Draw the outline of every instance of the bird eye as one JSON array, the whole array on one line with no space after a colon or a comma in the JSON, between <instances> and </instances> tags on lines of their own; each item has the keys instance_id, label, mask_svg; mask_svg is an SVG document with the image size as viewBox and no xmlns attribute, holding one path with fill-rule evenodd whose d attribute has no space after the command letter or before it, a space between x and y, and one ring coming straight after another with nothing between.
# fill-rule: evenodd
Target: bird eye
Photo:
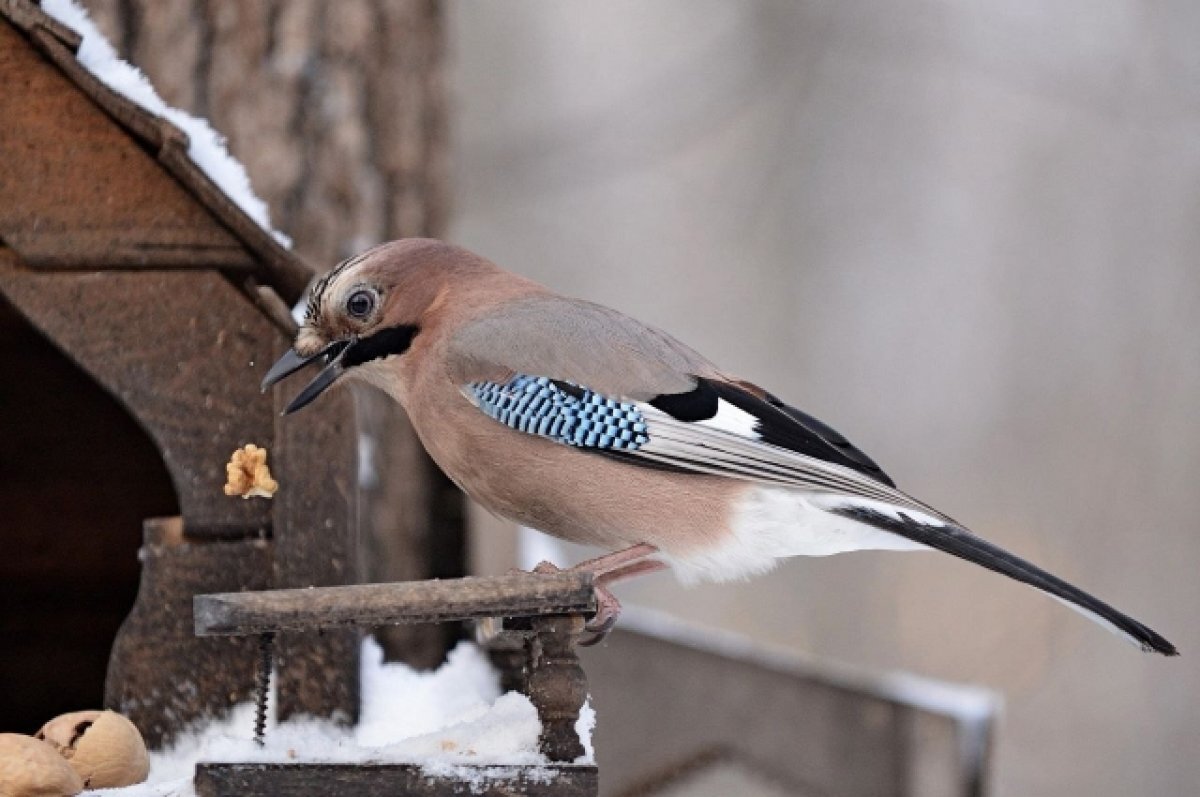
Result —
<instances>
[{"instance_id":1,"label":"bird eye","mask_svg":"<svg viewBox=\"0 0 1200 797\"><path fill-rule=\"evenodd\" d=\"M370 316L376 306L377 299L375 292L365 289L359 289L350 294L345 303L346 311L349 316L359 320L363 320Z\"/></svg>"}]
</instances>

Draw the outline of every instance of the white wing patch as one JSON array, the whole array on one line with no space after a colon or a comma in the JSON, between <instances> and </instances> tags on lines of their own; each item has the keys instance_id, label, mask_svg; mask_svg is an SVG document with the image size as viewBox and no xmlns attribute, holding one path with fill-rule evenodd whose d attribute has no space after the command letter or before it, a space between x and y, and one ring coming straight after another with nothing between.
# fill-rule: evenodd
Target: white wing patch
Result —
<instances>
[{"instance_id":1,"label":"white wing patch","mask_svg":"<svg viewBox=\"0 0 1200 797\"><path fill-rule=\"evenodd\" d=\"M751 414L737 407L723 399L718 399L718 411L715 416L707 420L697 422L696 426L703 426L731 433L753 439L760 439L755 429L758 419Z\"/></svg>"},{"instance_id":2,"label":"white wing patch","mask_svg":"<svg viewBox=\"0 0 1200 797\"><path fill-rule=\"evenodd\" d=\"M748 578L771 570L780 558L796 556L823 556L858 550L928 550L927 546L827 511L825 507L862 506L885 513L901 511L919 521L941 525L943 521L906 508L900 509L878 501L802 491L775 486L755 486L747 489L730 514L730 535L717 545L681 554L664 553L662 558L671 565L682 582L691 583L704 580L725 581Z\"/></svg>"}]
</instances>

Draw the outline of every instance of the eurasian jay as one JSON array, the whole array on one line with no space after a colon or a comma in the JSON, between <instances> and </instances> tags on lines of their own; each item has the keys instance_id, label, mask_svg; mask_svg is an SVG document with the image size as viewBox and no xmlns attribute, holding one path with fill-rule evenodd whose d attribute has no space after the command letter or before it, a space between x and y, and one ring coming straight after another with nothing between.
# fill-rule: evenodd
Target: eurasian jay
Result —
<instances>
[{"instance_id":1,"label":"eurasian jay","mask_svg":"<svg viewBox=\"0 0 1200 797\"><path fill-rule=\"evenodd\" d=\"M285 410L290 413L308 404L342 376L361 378L387 392L405 408L421 441L444 472L474 500L497 515L568 540L617 551L581 565L595 573L600 608L589 627L602 636L614 623L620 607L606 587L618 579L670 566L682 580L730 580L763 573L783 557L872 549L944 551L1038 588L1148 651L1176 656L1176 648L1158 633L1078 588L977 536L943 513L897 489L876 463L832 428L747 381L731 377L672 336L606 307L560 296L461 248L434 240L408 239L385 244L345 261L312 284L295 346L269 370L263 389L315 361L324 366Z\"/></svg>"}]
</instances>

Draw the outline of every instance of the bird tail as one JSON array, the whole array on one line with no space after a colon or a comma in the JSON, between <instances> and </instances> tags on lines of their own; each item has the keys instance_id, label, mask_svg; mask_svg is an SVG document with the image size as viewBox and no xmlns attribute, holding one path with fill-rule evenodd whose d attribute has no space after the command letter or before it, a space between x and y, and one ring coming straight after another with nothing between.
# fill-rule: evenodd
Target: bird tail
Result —
<instances>
[{"instance_id":1,"label":"bird tail","mask_svg":"<svg viewBox=\"0 0 1200 797\"><path fill-rule=\"evenodd\" d=\"M848 504L821 507L827 511L894 534L974 563L1034 587L1050 595L1148 652L1155 652L1168 656L1179 655L1175 646L1158 633L1086 592L1026 561L976 536L966 529L952 523L924 522L899 509L893 510Z\"/></svg>"}]
</instances>

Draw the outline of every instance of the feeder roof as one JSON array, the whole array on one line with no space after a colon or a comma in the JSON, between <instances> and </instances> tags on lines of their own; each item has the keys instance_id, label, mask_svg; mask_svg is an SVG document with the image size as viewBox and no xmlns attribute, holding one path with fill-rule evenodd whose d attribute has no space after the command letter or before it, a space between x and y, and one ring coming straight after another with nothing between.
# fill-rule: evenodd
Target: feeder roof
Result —
<instances>
[{"instance_id":1,"label":"feeder roof","mask_svg":"<svg viewBox=\"0 0 1200 797\"><path fill-rule=\"evenodd\" d=\"M79 236L37 233L39 218L28 218L35 203L2 202L0 209L0 239L11 245L32 268L135 268L214 269L251 277L260 285L270 286L289 306L299 299L315 272L258 223L189 156L190 138L179 126L119 93L91 72L76 58L84 38L29 0L0 0L0 17L7 21L86 98L104 113L143 150L221 227L218 244L189 242L179 246L148 246L141 242L115 248L102 258L88 257L88 235L94 231L83 230ZM0 93L16 97L27 85L0 88ZM0 81L20 81L0 71ZM10 66L21 63L10 51ZM17 157L11 152L0 152L0 157Z\"/></svg>"}]
</instances>

